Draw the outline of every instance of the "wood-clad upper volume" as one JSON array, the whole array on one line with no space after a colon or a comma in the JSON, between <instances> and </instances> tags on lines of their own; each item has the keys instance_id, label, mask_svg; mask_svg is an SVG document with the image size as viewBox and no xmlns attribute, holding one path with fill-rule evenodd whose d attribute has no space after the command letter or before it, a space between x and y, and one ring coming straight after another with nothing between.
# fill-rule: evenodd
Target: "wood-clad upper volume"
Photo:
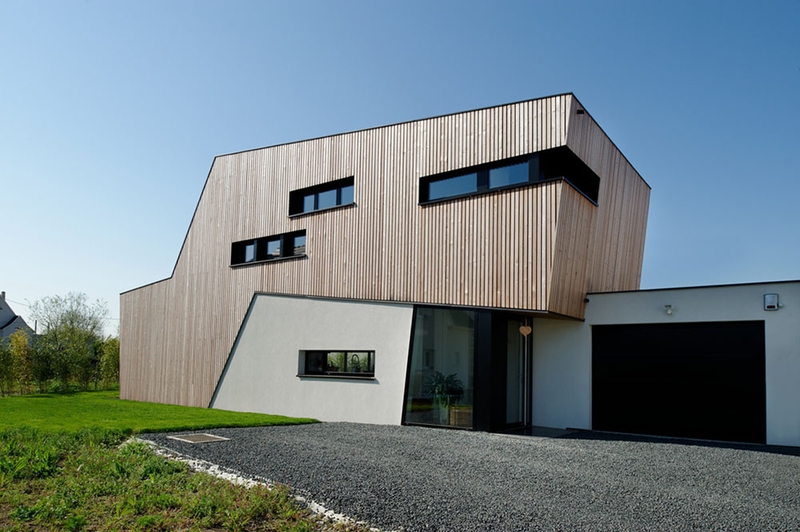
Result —
<instances>
[{"instance_id":1,"label":"wood-clad upper volume","mask_svg":"<svg viewBox=\"0 0 800 532\"><path fill-rule=\"evenodd\" d=\"M585 293L639 288L650 188L571 93L220 156L214 160L171 278L121 294L121 397L207 407L254 294L260 292L361 300L511 309L582 318ZM421 187L431 184L445 197L421 202ZM589 181L586 187L570 176L579 165ZM289 235L304 235L303 246L288 249ZM594 193L586 189L597 179Z\"/></svg>"}]
</instances>

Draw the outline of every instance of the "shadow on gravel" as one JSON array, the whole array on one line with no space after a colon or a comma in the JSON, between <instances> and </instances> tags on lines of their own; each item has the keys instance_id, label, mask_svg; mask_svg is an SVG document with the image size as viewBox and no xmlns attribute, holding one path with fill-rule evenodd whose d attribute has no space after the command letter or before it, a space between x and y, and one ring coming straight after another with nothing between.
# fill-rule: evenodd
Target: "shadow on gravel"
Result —
<instances>
[{"instance_id":1,"label":"shadow on gravel","mask_svg":"<svg viewBox=\"0 0 800 532\"><path fill-rule=\"evenodd\" d=\"M584 430L574 430L568 433L555 437L562 439L606 441L617 441L663 443L697 447L743 450L782 455L800 456L800 448L795 447L759 444L755 444L681 438L652 436Z\"/></svg>"}]
</instances>

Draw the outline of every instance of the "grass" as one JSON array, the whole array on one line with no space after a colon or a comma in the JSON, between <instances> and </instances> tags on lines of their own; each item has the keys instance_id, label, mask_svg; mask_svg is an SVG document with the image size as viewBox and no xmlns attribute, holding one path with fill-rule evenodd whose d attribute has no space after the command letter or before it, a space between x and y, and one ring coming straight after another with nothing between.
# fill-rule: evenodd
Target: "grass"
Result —
<instances>
[{"instance_id":1,"label":"grass","mask_svg":"<svg viewBox=\"0 0 800 532\"><path fill-rule=\"evenodd\" d=\"M233 426L305 423L312 420L208 410L119 400L112 391L69 394L0 398L0 483L0 529L13 532L34 530L95 531L136 530L147 531L180 530L279 531L304 532L329 530L366 531L358 525L334 525L299 507L285 487L241 487L205 474L192 472L186 465L157 456L145 443L125 442L131 432Z\"/></svg>"},{"instance_id":2,"label":"grass","mask_svg":"<svg viewBox=\"0 0 800 532\"><path fill-rule=\"evenodd\" d=\"M117 391L99 391L64 394L47 394L0 397L0 427L31 427L46 431L59 431L76 432L85 428L100 428L137 433L188 430L223 427L288 425L317 422L312 419L226 411L222 410L120 400Z\"/></svg>"}]
</instances>

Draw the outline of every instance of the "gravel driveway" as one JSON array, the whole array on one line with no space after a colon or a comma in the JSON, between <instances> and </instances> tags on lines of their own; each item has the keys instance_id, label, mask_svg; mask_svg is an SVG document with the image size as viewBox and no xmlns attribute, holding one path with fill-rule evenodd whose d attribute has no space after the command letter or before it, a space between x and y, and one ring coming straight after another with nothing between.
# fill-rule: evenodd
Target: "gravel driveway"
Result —
<instances>
[{"instance_id":1,"label":"gravel driveway","mask_svg":"<svg viewBox=\"0 0 800 532\"><path fill-rule=\"evenodd\" d=\"M411 427L326 423L302 426L212 430L207 432L232 439L222 442L190 444L172 440L161 433L143 436L160 446L234 470L287 485L332 510L387 530L427 531L616 530L800 530L800 454L800 450L740 445L700 445L686 442L585 433L555 439Z\"/></svg>"}]
</instances>

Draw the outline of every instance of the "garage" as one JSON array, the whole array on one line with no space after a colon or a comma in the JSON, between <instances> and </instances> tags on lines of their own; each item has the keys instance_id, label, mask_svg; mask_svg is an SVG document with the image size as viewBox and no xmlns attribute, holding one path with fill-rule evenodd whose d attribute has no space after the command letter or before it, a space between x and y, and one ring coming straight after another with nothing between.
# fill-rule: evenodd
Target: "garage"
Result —
<instances>
[{"instance_id":1,"label":"garage","mask_svg":"<svg viewBox=\"0 0 800 532\"><path fill-rule=\"evenodd\" d=\"M592 429L619 432L742 442L766 443L765 339L764 321L739 321L735 322L713 322L621 325L596 325L592 327Z\"/></svg>"}]
</instances>

